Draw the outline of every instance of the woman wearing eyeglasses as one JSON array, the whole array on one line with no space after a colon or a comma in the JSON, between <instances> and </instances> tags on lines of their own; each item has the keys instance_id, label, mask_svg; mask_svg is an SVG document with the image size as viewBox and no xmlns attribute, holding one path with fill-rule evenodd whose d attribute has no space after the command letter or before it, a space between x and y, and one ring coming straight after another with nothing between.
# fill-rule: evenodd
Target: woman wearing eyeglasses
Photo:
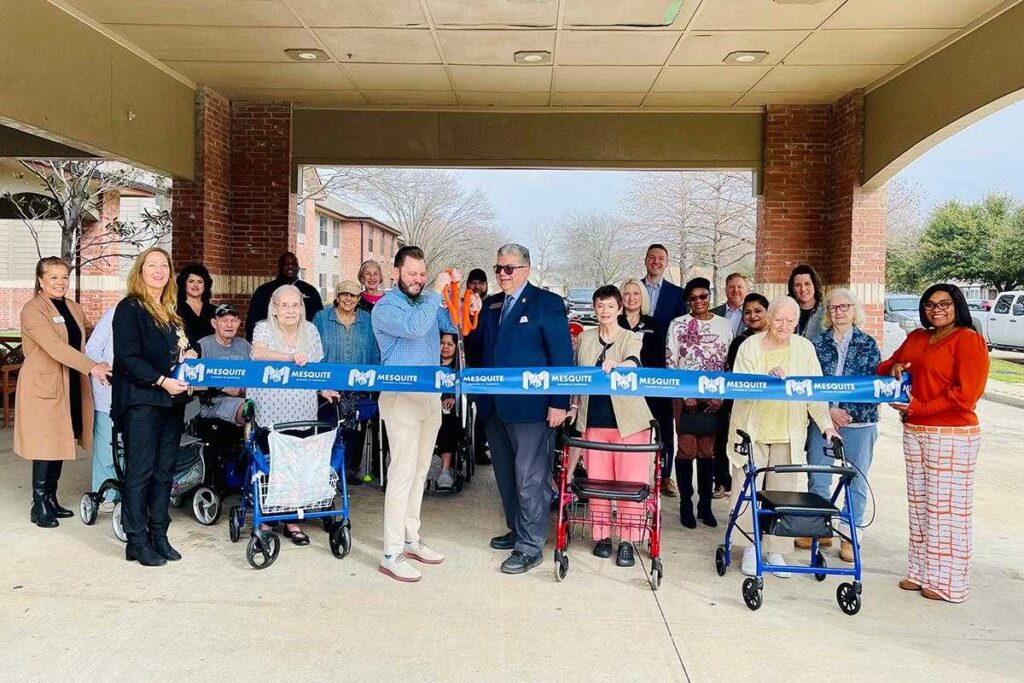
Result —
<instances>
[{"instance_id":1,"label":"woman wearing eyeglasses","mask_svg":"<svg viewBox=\"0 0 1024 683\"><path fill-rule=\"evenodd\" d=\"M907 371L913 381L909 403L891 405L902 414L909 511L909 569L907 577L899 582L901 590L920 591L925 598L962 603L969 594L972 553L972 524L974 472L981 439L975 407L985 388L990 363L984 338L974 330L966 299L957 285L936 283L925 291L918 306L923 329L913 331L891 358L878 366L877 372L900 379Z\"/></svg>"},{"instance_id":2,"label":"woman wearing eyeglasses","mask_svg":"<svg viewBox=\"0 0 1024 683\"><path fill-rule=\"evenodd\" d=\"M864 376L873 374L880 360L880 352L876 341L861 329L865 319L863 308L853 293L846 289L835 289L824 296L823 332L812 340L823 374L837 376ZM830 404L829 409L833 425L843 440L846 456L859 472L850 484L846 498L844 513L852 509L855 522L860 527L862 523L867 500L867 478L878 433L878 404L841 402ZM831 465L833 460L823 452L827 441L819 428L812 420L809 430L807 460L810 465ZM817 473L809 475L809 491L827 499L831 498L833 476L828 474ZM854 562L853 544L841 539L839 555L844 562ZM811 539L801 538L796 541L796 548L807 549L811 548ZM824 548L832 547L832 538L819 539L819 545ZM842 530L849 537L849 529Z\"/></svg>"},{"instance_id":3,"label":"woman wearing eyeglasses","mask_svg":"<svg viewBox=\"0 0 1024 683\"><path fill-rule=\"evenodd\" d=\"M706 526L718 526L711 507L713 493L714 461L716 437L722 432L723 400L685 398L673 400L677 435L676 471L680 494L680 522L685 528L696 529L698 516ZM666 367L670 368L708 372L722 372L733 335L731 323L724 317L713 314L710 309L710 281L700 277L689 280L684 289L684 297L688 306L689 313L673 320L668 329L666 343ZM697 460L697 482L698 502L696 518L692 506L694 460Z\"/></svg>"}]
</instances>

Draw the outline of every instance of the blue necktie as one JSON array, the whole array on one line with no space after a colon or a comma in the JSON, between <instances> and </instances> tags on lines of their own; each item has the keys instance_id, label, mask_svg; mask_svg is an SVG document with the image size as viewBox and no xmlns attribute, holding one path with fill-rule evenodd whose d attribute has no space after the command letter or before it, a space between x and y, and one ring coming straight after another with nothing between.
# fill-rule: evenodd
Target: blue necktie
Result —
<instances>
[{"instance_id":1,"label":"blue necktie","mask_svg":"<svg viewBox=\"0 0 1024 683\"><path fill-rule=\"evenodd\" d=\"M515 299L509 296L506 296L500 315L499 320L499 325L502 324L505 318L509 312Z\"/></svg>"}]
</instances>

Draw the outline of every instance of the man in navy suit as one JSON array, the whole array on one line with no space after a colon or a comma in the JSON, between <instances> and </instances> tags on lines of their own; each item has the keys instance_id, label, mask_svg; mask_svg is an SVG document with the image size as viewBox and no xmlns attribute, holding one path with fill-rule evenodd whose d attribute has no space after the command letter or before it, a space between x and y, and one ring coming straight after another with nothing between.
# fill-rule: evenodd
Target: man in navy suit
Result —
<instances>
[{"instance_id":1,"label":"man in navy suit","mask_svg":"<svg viewBox=\"0 0 1024 683\"><path fill-rule=\"evenodd\" d=\"M491 548L513 551L500 567L507 574L522 574L541 563L547 536L552 492L551 482L554 430L565 420L570 396L536 393L513 395L482 395L477 397L478 415L484 422L491 451L494 472L505 515L508 533L491 539ZM509 244L499 248L495 271L501 292L485 299L473 343L466 353L478 360L479 367L535 368L572 366L574 361L565 306L561 297L529 284L530 254L524 246Z\"/></svg>"},{"instance_id":2,"label":"man in navy suit","mask_svg":"<svg viewBox=\"0 0 1024 683\"><path fill-rule=\"evenodd\" d=\"M664 274L668 264L668 251L665 246L655 243L648 247L645 258L646 275L642 280L649 295L652 314L657 325L657 333L665 340L668 328L673 319L686 314L687 307L682 288L664 279ZM654 416L658 421L663 445L662 494L672 497L678 497L678 490L671 478L672 465L675 457L675 435L671 399L659 399L652 404ZM664 367L665 354L661 353L661 367Z\"/></svg>"}]
</instances>

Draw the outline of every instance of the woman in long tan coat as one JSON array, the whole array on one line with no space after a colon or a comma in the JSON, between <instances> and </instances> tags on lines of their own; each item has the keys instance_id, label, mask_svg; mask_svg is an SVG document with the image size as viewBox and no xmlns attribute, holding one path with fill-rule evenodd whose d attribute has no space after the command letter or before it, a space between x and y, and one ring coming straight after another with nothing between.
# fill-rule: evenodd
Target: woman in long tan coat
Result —
<instances>
[{"instance_id":1,"label":"woman in long tan coat","mask_svg":"<svg viewBox=\"0 0 1024 683\"><path fill-rule=\"evenodd\" d=\"M111 368L105 363L95 363L84 355L85 329L83 312L76 302L64 298L69 282L69 268L59 257L46 257L36 264L35 296L21 310L20 321L25 362L19 374L16 392L14 452L33 463L32 478L33 501L29 520L41 527L57 527L57 517L70 517L74 513L58 504L56 492L64 460L74 460L77 440L85 451L91 450L93 411L89 374L106 383Z\"/></svg>"}]
</instances>

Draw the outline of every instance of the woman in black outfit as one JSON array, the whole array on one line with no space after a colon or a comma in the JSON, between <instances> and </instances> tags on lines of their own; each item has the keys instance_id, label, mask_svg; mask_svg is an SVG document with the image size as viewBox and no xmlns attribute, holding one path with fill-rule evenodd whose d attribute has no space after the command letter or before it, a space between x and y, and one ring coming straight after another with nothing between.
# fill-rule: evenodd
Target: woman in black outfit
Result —
<instances>
[{"instance_id":1,"label":"woman in black outfit","mask_svg":"<svg viewBox=\"0 0 1024 683\"><path fill-rule=\"evenodd\" d=\"M118 304L113 319L114 359L112 420L123 438L125 453L125 480L122 495L122 525L129 539L125 559L147 566L159 566L182 557L168 542L167 535L170 519L168 510L173 472L180 446L187 385L172 377L174 366L187 356L195 357L175 309L176 289L171 277L172 269L169 253L155 246L142 252L134 263L127 279L127 297Z\"/></svg>"},{"instance_id":2,"label":"woman in black outfit","mask_svg":"<svg viewBox=\"0 0 1024 683\"><path fill-rule=\"evenodd\" d=\"M177 312L184 324L184 330L191 346L197 349L199 339L214 334L211 321L216 308L211 304L212 291L212 279L206 267L200 264L187 264L176 277L177 293Z\"/></svg>"}]
</instances>

